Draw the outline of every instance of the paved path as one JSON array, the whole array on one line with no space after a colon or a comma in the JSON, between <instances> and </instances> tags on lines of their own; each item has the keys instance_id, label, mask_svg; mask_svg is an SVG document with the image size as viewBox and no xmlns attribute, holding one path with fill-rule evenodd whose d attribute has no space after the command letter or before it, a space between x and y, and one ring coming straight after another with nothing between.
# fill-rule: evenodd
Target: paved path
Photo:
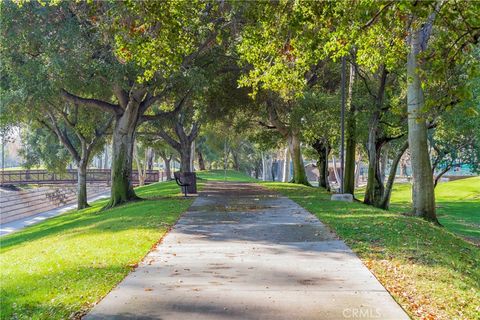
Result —
<instances>
[{"instance_id":1,"label":"paved path","mask_svg":"<svg viewBox=\"0 0 480 320\"><path fill-rule=\"evenodd\" d=\"M404 312L352 251L316 218L290 200L263 189L256 184L208 183L204 191L158 247L149 254L136 270L129 275L83 319L305 319L409 319Z\"/></svg>"},{"instance_id":2,"label":"paved path","mask_svg":"<svg viewBox=\"0 0 480 320\"><path fill-rule=\"evenodd\" d=\"M53 209L43 212L27 217L21 218L17 220L2 224L0 224L0 237L20 230L26 227L43 221L50 218L54 217L71 210L75 209L78 205L75 203L67 205ZM104 198L108 198L110 195L110 190L96 195L90 198L88 198L88 202L92 202Z\"/></svg>"}]
</instances>

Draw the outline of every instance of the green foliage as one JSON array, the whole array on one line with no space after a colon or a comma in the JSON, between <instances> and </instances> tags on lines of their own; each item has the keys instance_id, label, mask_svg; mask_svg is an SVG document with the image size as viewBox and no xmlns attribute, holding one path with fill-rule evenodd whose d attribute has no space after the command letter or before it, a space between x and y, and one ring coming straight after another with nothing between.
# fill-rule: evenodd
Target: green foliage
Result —
<instances>
[{"instance_id":1,"label":"green foliage","mask_svg":"<svg viewBox=\"0 0 480 320\"><path fill-rule=\"evenodd\" d=\"M469 165L473 172L480 172L480 103L475 107L470 107L465 104L459 104L450 109L443 112L437 121L438 125L434 129L430 138L430 143L433 149L433 162L437 167L437 171L446 168L450 168L456 165Z\"/></svg>"},{"instance_id":2,"label":"green foliage","mask_svg":"<svg viewBox=\"0 0 480 320\"><path fill-rule=\"evenodd\" d=\"M180 70L182 66L186 67L195 54L207 49L215 42L220 34L217 29L219 26L217 22L221 17L220 3L199 1L126 1L128 2L116 2L110 15L110 21L115 34L116 54L121 61L132 61L144 70L138 80L142 82L152 80L155 76L166 79Z\"/></svg>"},{"instance_id":3,"label":"green foliage","mask_svg":"<svg viewBox=\"0 0 480 320\"><path fill-rule=\"evenodd\" d=\"M71 156L68 152L58 141L58 137L47 129L34 127L34 128L23 129L22 140L22 146L19 152L25 162L21 165L28 169L36 167L44 166L46 170L53 172L65 172L67 165L73 161Z\"/></svg>"}]
</instances>

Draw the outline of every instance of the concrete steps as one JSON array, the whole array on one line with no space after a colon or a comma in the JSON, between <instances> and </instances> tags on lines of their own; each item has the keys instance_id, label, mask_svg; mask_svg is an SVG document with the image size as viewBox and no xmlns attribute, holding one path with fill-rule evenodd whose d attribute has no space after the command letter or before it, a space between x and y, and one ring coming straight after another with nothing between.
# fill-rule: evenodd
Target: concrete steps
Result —
<instances>
[{"instance_id":1,"label":"concrete steps","mask_svg":"<svg viewBox=\"0 0 480 320\"><path fill-rule=\"evenodd\" d=\"M59 185L43 186L38 188L26 189L18 191L0 190L0 223L6 223L37 214L46 211L51 210L69 204L75 203L77 199L77 191L75 185ZM108 191L110 187L106 185L91 184L87 186L87 195L92 196Z\"/></svg>"}]
</instances>

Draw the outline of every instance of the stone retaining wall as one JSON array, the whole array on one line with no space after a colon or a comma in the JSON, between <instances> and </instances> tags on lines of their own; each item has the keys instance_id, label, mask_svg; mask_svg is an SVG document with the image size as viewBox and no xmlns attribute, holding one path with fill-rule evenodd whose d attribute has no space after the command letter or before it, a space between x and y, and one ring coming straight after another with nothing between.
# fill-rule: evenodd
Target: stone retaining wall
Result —
<instances>
[{"instance_id":1,"label":"stone retaining wall","mask_svg":"<svg viewBox=\"0 0 480 320\"><path fill-rule=\"evenodd\" d=\"M45 186L29 189L22 189L17 191L0 189L0 223L6 223L34 215L42 212L50 210L69 204L75 203L77 199L77 194L76 185L68 184L70 185L57 185ZM95 184L87 185L87 192L88 196L92 196L109 191L108 185Z\"/></svg>"}]
</instances>

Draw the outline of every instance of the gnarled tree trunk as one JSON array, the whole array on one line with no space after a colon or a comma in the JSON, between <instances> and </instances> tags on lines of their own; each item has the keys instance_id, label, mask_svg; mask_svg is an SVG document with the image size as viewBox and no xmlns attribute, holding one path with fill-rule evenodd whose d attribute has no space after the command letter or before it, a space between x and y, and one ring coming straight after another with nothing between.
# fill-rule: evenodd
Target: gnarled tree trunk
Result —
<instances>
[{"instance_id":1,"label":"gnarled tree trunk","mask_svg":"<svg viewBox=\"0 0 480 320\"><path fill-rule=\"evenodd\" d=\"M171 164L171 158L164 158L165 171L167 179L168 180L172 180L171 167L170 162Z\"/></svg>"},{"instance_id":2,"label":"gnarled tree trunk","mask_svg":"<svg viewBox=\"0 0 480 320\"><path fill-rule=\"evenodd\" d=\"M192 172L191 161L191 142L186 141L185 143L181 143L181 147L179 151L180 155L180 172Z\"/></svg>"},{"instance_id":3,"label":"gnarled tree trunk","mask_svg":"<svg viewBox=\"0 0 480 320\"><path fill-rule=\"evenodd\" d=\"M192 157L194 154L194 141L197 137L200 129L200 125L197 121L193 123L189 133L185 132L184 124L185 118L185 114L180 114L178 118L175 120L174 127L174 132L176 136L176 140L172 135L163 130L159 130L158 133L166 142L180 154L180 172L192 172Z\"/></svg>"},{"instance_id":4,"label":"gnarled tree trunk","mask_svg":"<svg viewBox=\"0 0 480 320\"><path fill-rule=\"evenodd\" d=\"M316 150L318 157L317 163L317 167L319 171L319 176L318 180L319 184L319 187L325 188L326 190L330 191L330 187L328 179L329 172L328 171L328 158L330 151L330 147L328 143L325 143L317 139L311 146Z\"/></svg>"},{"instance_id":5,"label":"gnarled tree trunk","mask_svg":"<svg viewBox=\"0 0 480 320\"><path fill-rule=\"evenodd\" d=\"M378 207L384 209L388 209L390 204L391 193L393 186L399 162L407 148L408 148L408 141L406 141L401 147L397 154L393 160L384 190L381 201L379 201L379 203Z\"/></svg>"},{"instance_id":6,"label":"gnarled tree trunk","mask_svg":"<svg viewBox=\"0 0 480 320\"><path fill-rule=\"evenodd\" d=\"M240 166L239 157L237 152L233 150L231 150L231 153L233 161L234 168L236 171L240 171Z\"/></svg>"},{"instance_id":7,"label":"gnarled tree trunk","mask_svg":"<svg viewBox=\"0 0 480 320\"><path fill-rule=\"evenodd\" d=\"M204 170L206 170L205 162L203 156L202 152L199 150L197 150L197 154L199 165L199 169L203 171Z\"/></svg>"},{"instance_id":8,"label":"gnarled tree trunk","mask_svg":"<svg viewBox=\"0 0 480 320\"><path fill-rule=\"evenodd\" d=\"M288 182L290 171L290 158L289 151L288 147L286 148L285 149L284 156L284 160L282 181L284 182Z\"/></svg>"},{"instance_id":9,"label":"gnarled tree trunk","mask_svg":"<svg viewBox=\"0 0 480 320\"><path fill-rule=\"evenodd\" d=\"M377 141L376 137L372 149L369 142L368 154L369 158L368 177L364 203L372 205L378 207L382 196L384 192L384 187L383 180L381 177L380 163L381 149L383 142Z\"/></svg>"},{"instance_id":10,"label":"gnarled tree trunk","mask_svg":"<svg viewBox=\"0 0 480 320\"><path fill-rule=\"evenodd\" d=\"M293 132L288 135L287 140L290 154L292 158L293 170L293 177L291 181L293 183L309 185L308 179L306 173L301 152L301 145L299 137L296 133Z\"/></svg>"},{"instance_id":11,"label":"gnarled tree trunk","mask_svg":"<svg viewBox=\"0 0 480 320\"><path fill-rule=\"evenodd\" d=\"M133 158L133 148L135 141L135 133L139 115L139 103L132 99L128 104L126 110L122 115L117 117L113 132L112 145L111 193L111 197L109 202L105 208L109 208L131 200L138 199L134 191L131 181Z\"/></svg>"},{"instance_id":12,"label":"gnarled tree trunk","mask_svg":"<svg viewBox=\"0 0 480 320\"><path fill-rule=\"evenodd\" d=\"M369 162L368 169L367 185L365 194L364 203L376 206L379 206L380 200L384 193L384 187L379 166L379 162L381 149L384 144L384 141L379 141L380 129L380 119L381 115L380 112L382 107L388 72L386 68L383 64L380 68L380 81L378 91L375 97L375 108L370 117L369 124L369 131L367 145L367 153Z\"/></svg>"}]
</instances>

